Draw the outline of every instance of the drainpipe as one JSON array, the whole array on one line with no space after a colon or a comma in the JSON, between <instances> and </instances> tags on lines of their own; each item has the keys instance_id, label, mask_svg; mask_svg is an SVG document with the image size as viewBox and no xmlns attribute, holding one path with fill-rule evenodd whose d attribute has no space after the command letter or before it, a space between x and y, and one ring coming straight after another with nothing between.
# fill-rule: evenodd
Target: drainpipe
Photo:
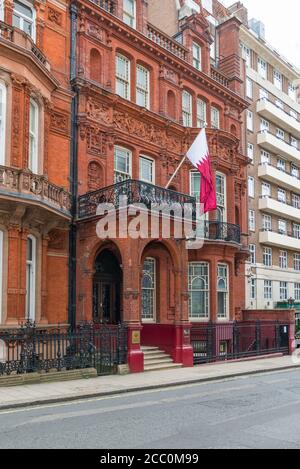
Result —
<instances>
[{"instance_id":1,"label":"drainpipe","mask_svg":"<svg viewBox=\"0 0 300 469\"><path fill-rule=\"evenodd\" d=\"M73 330L76 326L76 279L77 229L76 222L78 187L78 181L77 142L78 133L77 126L78 102L78 90L76 86L77 64L76 56L77 40L77 6L75 1L70 5L71 29L70 65L70 78L73 95L71 107L71 143L70 166L70 186L72 202L72 206L71 210L72 218L69 237L69 283L68 306L68 320Z\"/></svg>"}]
</instances>

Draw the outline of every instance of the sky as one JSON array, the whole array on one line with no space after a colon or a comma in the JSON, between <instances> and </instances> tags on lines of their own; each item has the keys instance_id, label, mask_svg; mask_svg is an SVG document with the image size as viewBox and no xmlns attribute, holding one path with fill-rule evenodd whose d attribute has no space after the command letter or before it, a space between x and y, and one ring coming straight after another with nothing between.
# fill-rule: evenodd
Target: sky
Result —
<instances>
[{"instance_id":1,"label":"sky","mask_svg":"<svg viewBox=\"0 0 300 469\"><path fill-rule=\"evenodd\" d=\"M266 40L272 45L293 64L300 68L300 4L299 0L240 0L247 7L249 14L249 19L254 17L260 20L265 24L266 30ZM229 6L236 2L234 0L221 0L225 6Z\"/></svg>"}]
</instances>

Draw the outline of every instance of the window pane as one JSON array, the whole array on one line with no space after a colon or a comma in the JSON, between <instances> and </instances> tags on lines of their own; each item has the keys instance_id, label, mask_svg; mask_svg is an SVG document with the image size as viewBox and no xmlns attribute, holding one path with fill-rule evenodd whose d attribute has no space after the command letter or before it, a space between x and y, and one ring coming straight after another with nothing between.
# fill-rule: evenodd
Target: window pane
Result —
<instances>
[{"instance_id":1,"label":"window pane","mask_svg":"<svg viewBox=\"0 0 300 469\"><path fill-rule=\"evenodd\" d=\"M33 13L31 8L16 0L14 2L14 10L17 12L22 14L23 15L28 17L29 18L33 18Z\"/></svg>"}]
</instances>

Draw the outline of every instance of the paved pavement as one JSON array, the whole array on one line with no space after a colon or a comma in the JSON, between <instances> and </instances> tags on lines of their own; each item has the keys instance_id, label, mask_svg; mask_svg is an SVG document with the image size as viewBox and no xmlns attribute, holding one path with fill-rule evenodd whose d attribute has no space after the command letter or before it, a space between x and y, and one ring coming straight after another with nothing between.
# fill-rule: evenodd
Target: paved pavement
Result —
<instances>
[{"instance_id":1,"label":"paved pavement","mask_svg":"<svg viewBox=\"0 0 300 469\"><path fill-rule=\"evenodd\" d=\"M30 408L0 411L0 448L74 448L103 449L98 456L109 453L108 449L124 449L120 454L128 455L126 448L156 449L247 448L295 449L300 447L300 376L299 369L241 377L231 380L195 384L115 396L96 398L83 401Z\"/></svg>"},{"instance_id":2,"label":"paved pavement","mask_svg":"<svg viewBox=\"0 0 300 469\"><path fill-rule=\"evenodd\" d=\"M120 394L131 392L190 384L230 378L240 376L293 368L297 369L300 365L295 365L290 356L260 359L251 361L221 363L190 368L151 372L139 374L132 374L125 376L113 376L101 377L85 380L25 385L21 386L0 388L0 410L12 407L19 407L87 398Z\"/></svg>"}]
</instances>

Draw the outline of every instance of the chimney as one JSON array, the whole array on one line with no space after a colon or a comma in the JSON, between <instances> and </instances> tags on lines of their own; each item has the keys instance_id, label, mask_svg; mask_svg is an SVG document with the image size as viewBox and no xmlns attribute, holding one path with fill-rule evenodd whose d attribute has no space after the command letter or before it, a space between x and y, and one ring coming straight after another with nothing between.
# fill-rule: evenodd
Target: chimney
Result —
<instances>
[{"instance_id":1,"label":"chimney","mask_svg":"<svg viewBox=\"0 0 300 469\"><path fill-rule=\"evenodd\" d=\"M228 6L228 10L232 15L233 16L237 18L246 26L248 26L248 11L246 7L240 2L236 2L236 3L229 7Z\"/></svg>"}]
</instances>

